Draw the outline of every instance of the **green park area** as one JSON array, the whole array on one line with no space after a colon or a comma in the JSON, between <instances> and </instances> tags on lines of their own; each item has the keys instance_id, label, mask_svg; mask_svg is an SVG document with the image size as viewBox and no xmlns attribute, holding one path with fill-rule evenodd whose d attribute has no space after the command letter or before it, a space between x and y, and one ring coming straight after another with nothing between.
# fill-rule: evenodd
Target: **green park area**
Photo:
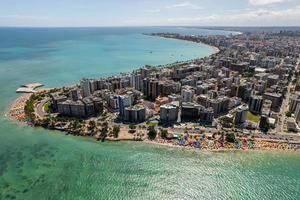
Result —
<instances>
[{"instance_id":1,"label":"green park area","mask_svg":"<svg viewBox=\"0 0 300 200\"><path fill-rule=\"evenodd\" d=\"M44 111L47 113L51 113L51 104L52 103L49 102L45 103L44 107Z\"/></svg>"},{"instance_id":2,"label":"green park area","mask_svg":"<svg viewBox=\"0 0 300 200\"><path fill-rule=\"evenodd\" d=\"M259 123L260 119L260 115L256 115L248 111L247 116L247 120L255 123Z\"/></svg>"}]
</instances>

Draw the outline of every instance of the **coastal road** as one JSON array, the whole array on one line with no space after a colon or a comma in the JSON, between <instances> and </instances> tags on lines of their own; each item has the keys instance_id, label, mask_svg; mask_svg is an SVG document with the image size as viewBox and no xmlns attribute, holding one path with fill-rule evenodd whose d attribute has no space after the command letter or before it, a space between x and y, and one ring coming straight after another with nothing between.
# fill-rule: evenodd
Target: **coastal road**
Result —
<instances>
[{"instance_id":1,"label":"coastal road","mask_svg":"<svg viewBox=\"0 0 300 200\"><path fill-rule=\"evenodd\" d=\"M286 119L286 112L288 111L289 105L289 100L290 100L292 84L290 83L288 87L288 89L286 97L283 102L280 112L281 116L280 115L279 123L278 123L276 132L279 133L283 133L284 131L284 126Z\"/></svg>"},{"instance_id":2,"label":"coastal road","mask_svg":"<svg viewBox=\"0 0 300 200\"><path fill-rule=\"evenodd\" d=\"M35 113L38 117L43 118L49 115L49 114L44 111L44 106L49 100L50 102L50 98L46 98L44 99L38 103L37 104L35 108Z\"/></svg>"},{"instance_id":3,"label":"coastal road","mask_svg":"<svg viewBox=\"0 0 300 200\"><path fill-rule=\"evenodd\" d=\"M288 90L286 96L286 97L283 101L282 108L281 106L280 112L281 116L280 117L279 122L276 128L276 133L284 134L284 126L286 123L286 112L288 111L289 107L289 103L291 94L291 90L293 86L292 81L291 82L288 86ZM298 61L296 65L295 69L296 73L299 69L300 61L300 54L298 60ZM295 78L295 76L293 76L292 80Z\"/></svg>"}]
</instances>

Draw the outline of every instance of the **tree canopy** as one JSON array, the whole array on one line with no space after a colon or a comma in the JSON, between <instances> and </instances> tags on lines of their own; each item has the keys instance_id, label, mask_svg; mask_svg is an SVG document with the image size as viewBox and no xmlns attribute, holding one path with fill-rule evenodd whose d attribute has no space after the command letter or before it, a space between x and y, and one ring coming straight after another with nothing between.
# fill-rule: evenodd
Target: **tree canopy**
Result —
<instances>
[{"instance_id":1,"label":"tree canopy","mask_svg":"<svg viewBox=\"0 0 300 200\"><path fill-rule=\"evenodd\" d=\"M234 143L235 141L235 134L233 133L227 133L225 139L226 141L230 143Z\"/></svg>"},{"instance_id":2,"label":"tree canopy","mask_svg":"<svg viewBox=\"0 0 300 200\"><path fill-rule=\"evenodd\" d=\"M150 140L154 140L156 138L157 134L157 132L154 126L149 126L148 131L148 137Z\"/></svg>"}]
</instances>

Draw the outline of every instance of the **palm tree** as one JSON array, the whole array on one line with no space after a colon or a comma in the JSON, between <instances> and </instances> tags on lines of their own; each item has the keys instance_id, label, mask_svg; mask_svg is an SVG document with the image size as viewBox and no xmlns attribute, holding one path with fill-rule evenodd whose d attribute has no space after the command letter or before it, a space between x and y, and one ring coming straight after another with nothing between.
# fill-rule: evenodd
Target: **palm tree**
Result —
<instances>
[{"instance_id":1,"label":"palm tree","mask_svg":"<svg viewBox=\"0 0 300 200\"><path fill-rule=\"evenodd\" d=\"M89 121L88 127L88 131L89 130L91 135L94 135L96 131L96 122L94 121Z\"/></svg>"},{"instance_id":2,"label":"palm tree","mask_svg":"<svg viewBox=\"0 0 300 200\"><path fill-rule=\"evenodd\" d=\"M105 121L102 125L102 127L100 131L100 137L102 141L103 142L107 136L108 130L108 123L106 122Z\"/></svg>"},{"instance_id":3,"label":"palm tree","mask_svg":"<svg viewBox=\"0 0 300 200\"><path fill-rule=\"evenodd\" d=\"M78 120L75 120L71 121L71 122L69 126L71 130L71 132L73 132L77 134L78 134L80 130L79 130L82 126Z\"/></svg>"},{"instance_id":4,"label":"palm tree","mask_svg":"<svg viewBox=\"0 0 300 200\"><path fill-rule=\"evenodd\" d=\"M157 132L158 131L156 131L154 126L149 126L148 131L148 137L150 140L154 140L156 138Z\"/></svg>"},{"instance_id":5,"label":"palm tree","mask_svg":"<svg viewBox=\"0 0 300 200\"><path fill-rule=\"evenodd\" d=\"M168 134L168 130L166 129L161 129L160 134L161 138L163 138L163 139L167 138Z\"/></svg>"},{"instance_id":6,"label":"palm tree","mask_svg":"<svg viewBox=\"0 0 300 200\"><path fill-rule=\"evenodd\" d=\"M120 126L116 125L113 127L113 131L112 131L115 138L118 138L120 130Z\"/></svg>"}]
</instances>

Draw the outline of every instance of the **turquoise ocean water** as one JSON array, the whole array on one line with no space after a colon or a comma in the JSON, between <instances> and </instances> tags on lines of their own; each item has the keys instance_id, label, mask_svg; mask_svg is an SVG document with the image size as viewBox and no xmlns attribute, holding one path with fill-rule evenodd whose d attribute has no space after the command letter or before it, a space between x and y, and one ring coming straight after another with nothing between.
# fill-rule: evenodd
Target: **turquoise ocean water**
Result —
<instances>
[{"instance_id":1,"label":"turquoise ocean water","mask_svg":"<svg viewBox=\"0 0 300 200\"><path fill-rule=\"evenodd\" d=\"M41 82L47 87L52 87L77 83L81 77L100 77L133 70L145 64L157 65L211 55L215 51L207 46L187 42L146 36L141 33L162 32L175 32L187 34L230 34L227 32L196 29L174 28L170 27L166 28L154 27L156 28L92 28L60 29L0 28L0 183L0 199L54 199L198 199L300 199L300 156L296 153L272 152L241 152L231 153L191 152L183 150L130 142L108 143L99 143L91 139L67 136L57 132L52 132L39 128L23 127L8 121L3 116L11 101L18 96L14 91L19 85L34 82Z\"/></svg>"}]
</instances>

